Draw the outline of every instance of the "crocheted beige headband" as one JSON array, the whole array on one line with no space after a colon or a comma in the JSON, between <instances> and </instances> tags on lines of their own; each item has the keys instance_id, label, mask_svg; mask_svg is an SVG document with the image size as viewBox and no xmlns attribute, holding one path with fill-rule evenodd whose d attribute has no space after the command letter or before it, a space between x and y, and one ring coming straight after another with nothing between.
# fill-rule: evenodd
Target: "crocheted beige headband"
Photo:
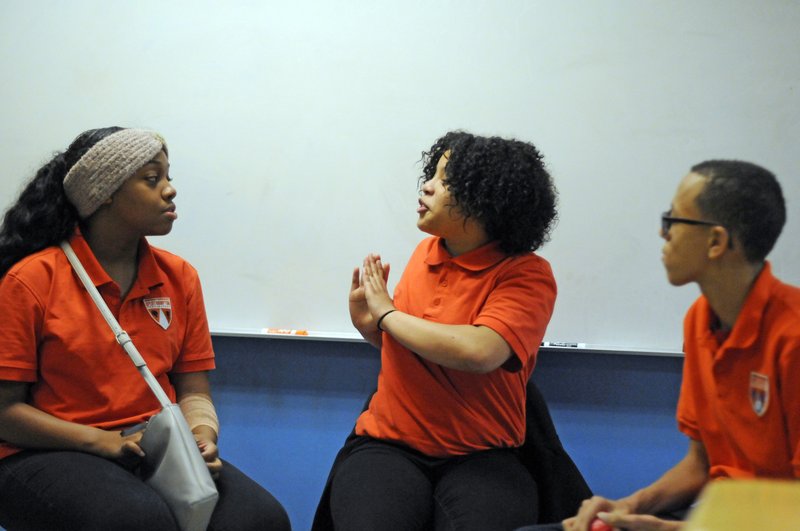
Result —
<instances>
[{"instance_id":1,"label":"crocheted beige headband","mask_svg":"<svg viewBox=\"0 0 800 531\"><path fill-rule=\"evenodd\" d=\"M157 132L139 129L123 129L102 139L89 149L72 167L64 178L64 189L69 201L77 208L80 218L86 218L95 212L121 185L127 179L148 162L160 151L166 147L164 140Z\"/></svg>"}]
</instances>

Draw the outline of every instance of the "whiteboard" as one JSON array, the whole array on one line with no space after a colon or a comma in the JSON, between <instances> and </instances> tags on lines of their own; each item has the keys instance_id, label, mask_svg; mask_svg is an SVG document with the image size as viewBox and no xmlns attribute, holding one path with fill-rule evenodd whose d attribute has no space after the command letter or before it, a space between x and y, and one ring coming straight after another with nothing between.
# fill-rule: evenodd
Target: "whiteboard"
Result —
<instances>
[{"instance_id":1,"label":"whiteboard","mask_svg":"<svg viewBox=\"0 0 800 531\"><path fill-rule=\"evenodd\" d=\"M5 0L0 3L0 156L4 165L0 203L7 207L37 167L84 129L112 125L159 129L168 140L180 218L170 236L150 240L188 259L201 273L212 330L221 332L271 327L305 329L333 335L353 333L346 302L351 272L368 252L378 252L393 266L392 287L416 243L425 236L414 227L420 154L440 135L452 129L531 140L543 153L560 192L559 224L541 254L551 262L560 290L546 339L645 351L680 351L682 315L699 291L693 286L674 288L667 283L660 261L659 214L667 209L678 182L692 164L708 158L739 158L763 164L779 176L787 199L790 220L771 257L777 274L787 282L800 284L797 142L800 137L800 40L800 4L792 1L490 1L155 1L138 2Z\"/></svg>"}]
</instances>

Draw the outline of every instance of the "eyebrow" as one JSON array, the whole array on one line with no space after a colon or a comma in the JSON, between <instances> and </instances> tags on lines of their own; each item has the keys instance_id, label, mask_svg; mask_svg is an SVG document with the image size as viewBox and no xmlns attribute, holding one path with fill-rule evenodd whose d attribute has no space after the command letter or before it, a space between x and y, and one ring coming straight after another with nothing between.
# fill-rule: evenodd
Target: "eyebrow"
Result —
<instances>
[{"instance_id":1,"label":"eyebrow","mask_svg":"<svg viewBox=\"0 0 800 531\"><path fill-rule=\"evenodd\" d=\"M157 159L153 159L149 161L143 166L154 165L156 165L164 167L168 169L169 169L170 165L170 163L169 162L165 163L162 162Z\"/></svg>"}]
</instances>

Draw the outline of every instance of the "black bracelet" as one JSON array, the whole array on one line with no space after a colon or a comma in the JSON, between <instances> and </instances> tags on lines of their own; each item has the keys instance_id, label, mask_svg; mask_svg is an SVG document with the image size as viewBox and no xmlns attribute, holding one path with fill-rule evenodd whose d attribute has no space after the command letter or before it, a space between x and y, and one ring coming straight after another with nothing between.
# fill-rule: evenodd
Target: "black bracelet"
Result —
<instances>
[{"instance_id":1,"label":"black bracelet","mask_svg":"<svg viewBox=\"0 0 800 531\"><path fill-rule=\"evenodd\" d=\"M379 331L383 332L384 330L381 328L381 324L385 317L389 315L391 313L397 311L397 309L393 309L384 313L377 321L376 326Z\"/></svg>"}]
</instances>

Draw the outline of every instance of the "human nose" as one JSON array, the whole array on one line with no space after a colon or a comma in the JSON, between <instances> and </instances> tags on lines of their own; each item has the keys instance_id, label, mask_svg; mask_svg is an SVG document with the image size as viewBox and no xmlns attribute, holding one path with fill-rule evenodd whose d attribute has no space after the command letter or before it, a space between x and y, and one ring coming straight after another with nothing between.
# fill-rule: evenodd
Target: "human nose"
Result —
<instances>
[{"instance_id":1,"label":"human nose","mask_svg":"<svg viewBox=\"0 0 800 531\"><path fill-rule=\"evenodd\" d=\"M175 198L177 194L177 190L171 182L167 182L163 189L162 188L162 193L163 197L170 200Z\"/></svg>"},{"instance_id":2,"label":"human nose","mask_svg":"<svg viewBox=\"0 0 800 531\"><path fill-rule=\"evenodd\" d=\"M424 182L420 188L419 193L421 195L429 195L432 193L433 187L432 183L432 179L429 180Z\"/></svg>"}]
</instances>

